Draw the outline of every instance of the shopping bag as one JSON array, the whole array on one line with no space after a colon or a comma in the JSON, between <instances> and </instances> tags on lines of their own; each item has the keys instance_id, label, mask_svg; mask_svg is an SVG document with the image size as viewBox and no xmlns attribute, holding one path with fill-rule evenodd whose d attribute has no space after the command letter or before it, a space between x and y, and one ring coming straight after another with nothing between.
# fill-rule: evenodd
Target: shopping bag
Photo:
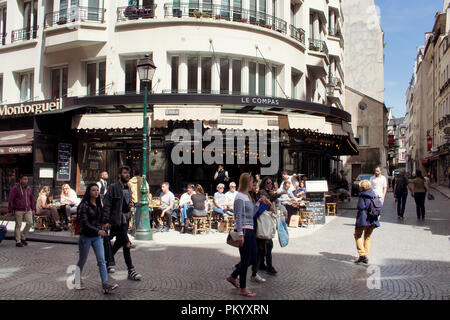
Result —
<instances>
[{"instance_id":1,"label":"shopping bag","mask_svg":"<svg viewBox=\"0 0 450 320\"><path fill-rule=\"evenodd\" d=\"M235 231L230 231L227 238L226 243L231 246L239 248L241 247L241 243L239 240L239 236L237 232Z\"/></svg>"},{"instance_id":2,"label":"shopping bag","mask_svg":"<svg viewBox=\"0 0 450 320\"><path fill-rule=\"evenodd\" d=\"M279 218L278 221L278 234L279 242L281 247L285 247L288 245L289 241L289 235L287 225L284 219Z\"/></svg>"},{"instance_id":3,"label":"shopping bag","mask_svg":"<svg viewBox=\"0 0 450 320\"><path fill-rule=\"evenodd\" d=\"M260 239L270 240L274 238L276 234L277 221L276 220L273 216L271 212L266 210L258 217L257 222L257 232L256 236L259 240Z\"/></svg>"}]
</instances>

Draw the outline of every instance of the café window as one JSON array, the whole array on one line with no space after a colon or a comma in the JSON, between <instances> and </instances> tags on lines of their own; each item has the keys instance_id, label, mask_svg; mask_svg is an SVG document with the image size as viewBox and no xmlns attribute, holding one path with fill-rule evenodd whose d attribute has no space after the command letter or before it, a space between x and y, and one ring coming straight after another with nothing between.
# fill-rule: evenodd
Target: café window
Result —
<instances>
[{"instance_id":1,"label":"caf\u00e9 window","mask_svg":"<svg viewBox=\"0 0 450 320\"><path fill-rule=\"evenodd\" d=\"M248 66L249 68L249 94L252 95L256 95L256 65L258 65L254 62L249 62Z\"/></svg>"},{"instance_id":2,"label":"caf\u00e9 window","mask_svg":"<svg viewBox=\"0 0 450 320\"><path fill-rule=\"evenodd\" d=\"M197 93L198 87L198 57L188 57L187 62L188 60L188 93Z\"/></svg>"},{"instance_id":3,"label":"caf\u00e9 window","mask_svg":"<svg viewBox=\"0 0 450 320\"><path fill-rule=\"evenodd\" d=\"M212 62L212 58L210 57L202 57L201 60L201 73L202 71L201 80L201 85L202 93L211 93L211 76Z\"/></svg>"},{"instance_id":4,"label":"caf\u00e9 window","mask_svg":"<svg viewBox=\"0 0 450 320\"><path fill-rule=\"evenodd\" d=\"M106 61L99 61L97 62L93 62L87 63L86 67L87 83L87 95L91 96L96 95L105 95L106 77Z\"/></svg>"},{"instance_id":5,"label":"caf\u00e9 window","mask_svg":"<svg viewBox=\"0 0 450 320\"><path fill-rule=\"evenodd\" d=\"M228 94L229 90L229 59L227 58L221 58L220 61L220 93L223 94Z\"/></svg>"},{"instance_id":6,"label":"caf\u00e9 window","mask_svg":"<svg viewBox=\"0 0 450 320\"><path fill-rule=\"evenodd\" d=\"M232 90L233 94L241 94L241 80L242 64L240 60L233 60L232 63Z\"/></svg>"},{"instance_id":7,"label":"caf\u00e9 window","mask_svg":"<svg viewBox=\"0 0 450 320\"><path fill-rule=\"evenodd\" d=\"M67 66L62 68L56 68L51 70L51 98L54 99L67 96L67 92L68 88L67 89L68 79L68 70Z\"/></svg>"},{"instance_id":8,"label":"caf\u00e9 window","mask_svg":"<svg viewBox=\"0 0 450 320\"><path fill-rule=\"evenodd\" d=\"M359 146L368 146L369 144L369 127L364 127L360 126L357 128L357 132L359 140Z\"/></svg>"},{"instance_id":9,"label":"caf\u00e9 window","mask_svg":"<svg viewBox=\"0 0 450 320\"><path fill-rule=\"evenodd\" d=\"M20 97L20 101L23 102L28 101L32 101L34 96L34 73L32 72L26 72L28 73L23 73L19 74L19 81Z\"/></svg>"},{"instance_id":10,"label":"caf\u00e9 window","mask_svg":"<svg viewBox=\"0 0 450 320\"><path fill-rule=\"evenodd\" d=\"M179 67L179 57L177 56L173 56L171 59L171 89L173 93L177 93L178 92L178 88L179 82L178 83Z\"/></svg>"}]
</instances>

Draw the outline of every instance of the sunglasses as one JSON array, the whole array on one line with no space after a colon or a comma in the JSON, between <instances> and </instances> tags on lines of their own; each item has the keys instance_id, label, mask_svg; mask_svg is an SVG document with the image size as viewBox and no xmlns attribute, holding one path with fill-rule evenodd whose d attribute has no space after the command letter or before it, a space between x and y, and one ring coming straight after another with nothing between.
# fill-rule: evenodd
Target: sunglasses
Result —
<instances>
[{"instance_id":1,"label":"sunglasses","mask_svg":"<svg viewBox=\"0 0 450 320\"><path fill-rule=\"evenodd\" d=\"M266 184L273 184L273 182L271 181L267 181Z\"/></svg>"}]
</instances>

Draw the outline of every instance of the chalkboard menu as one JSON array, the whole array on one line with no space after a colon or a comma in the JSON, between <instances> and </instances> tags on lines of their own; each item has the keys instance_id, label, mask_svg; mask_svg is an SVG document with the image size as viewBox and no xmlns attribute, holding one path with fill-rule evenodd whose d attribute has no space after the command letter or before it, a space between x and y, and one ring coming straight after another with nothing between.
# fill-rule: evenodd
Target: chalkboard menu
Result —
<instances>
[{"instance_id":1,"label":"chalkboard menu","mask_svg":"<svg viewBox=\"0 0 450 320\"><path fill-rule=\"evenodd\" d=\"M307 211L314 212L315 214L316 224L325 224L326 220L325 203L324 193L307 193L307 198L306 200L310 202L307 205Z\"/></svg>"},{"instance_id":2,"label":"chalkboard menu","mask_svg":"<svg viewBox=\"0 0 450 320\"><path fill-rule=\"evenodd\" d=\"M71 175L71 163L72 145L67 143L62 143L58 144L58 151L57 174L57 181L70 181Z\"/></svg>"}]
</instances>

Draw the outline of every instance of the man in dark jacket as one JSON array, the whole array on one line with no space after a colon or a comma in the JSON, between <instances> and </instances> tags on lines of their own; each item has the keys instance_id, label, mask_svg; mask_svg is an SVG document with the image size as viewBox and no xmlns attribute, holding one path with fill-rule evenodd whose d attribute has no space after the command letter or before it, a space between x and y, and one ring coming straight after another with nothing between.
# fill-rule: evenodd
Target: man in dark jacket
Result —
<instances>
[{"instance_id":1,"label":"man in dark jacket","mask_svg":"<svg viewBox=\"0 0 450 320\"><path fill-rule=\"evenodd\" d=\"M397 211L398 219L403 220L405 211L407 198L408 194L408 186L409 182L405 175L405 169L401 168L403 169L400 169L399 176L395 179L395 183L393 188L394 192L394 197L397 201Z\"/></svg>"},{"instance_id":2,"label":"man in dark jacket","mask_svg":"<svg viewBox=\"0 0 450 320\"><path fill-rule=\"evenodd\" d=\"M8 204L8 212L15 215L15 231L16 247L22 247L27 245L26 238L29 231L32 225L32 213L35 212L35 202L33 197L31 188L28 185L28 177L22 174L20 176L20 182L14 185L10 192ZM22 233L21 230L23 219L27 223Z\"/></svg>"},{"instance_id":3,"label":"man in dark jacket","mask_svg":"<svg viewBox=\"0 0 450 320\"><path fill-rule=\"evenodd\" d=\"M111 185L107 192L103 201L103 220L105 229L111 231L109 236L104 237L105 255L107 265L109 273L113 273L115 264L114 255L122 246L124 258L128 269L128 278L132 280L140 280L143 276L136 272L132 262L130 249L131 243L128 237L128 228L131 215L131 209L134 205L131 198L131 193L128 186L128 182L130 179L130 168L126 166L119 168L119 181ZM116 240L112 248L110 240L116 236Z\"/></svg>"}]
</instances>

